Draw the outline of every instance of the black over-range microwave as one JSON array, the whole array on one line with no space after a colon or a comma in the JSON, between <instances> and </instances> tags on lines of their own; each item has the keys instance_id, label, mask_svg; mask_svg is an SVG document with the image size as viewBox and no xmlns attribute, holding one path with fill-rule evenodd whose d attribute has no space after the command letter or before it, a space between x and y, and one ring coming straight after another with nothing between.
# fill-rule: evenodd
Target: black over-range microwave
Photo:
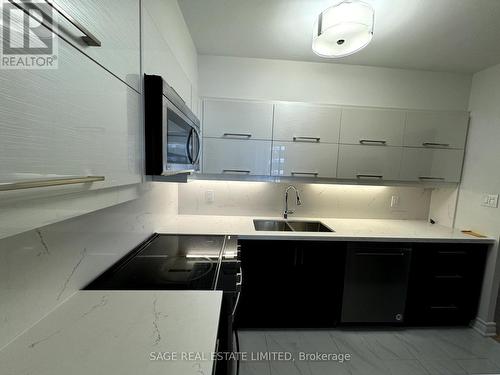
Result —
<instances>
[{"instance_id":1,"label":"black over-range microwave","mask_svg":"<svg viewBox=\"0 0 500 375\"><path fill-rule=\"evenodd\" d=\"M146 175L169 175L199 171L201 146L200 135L200 121L171 86L164 81L161 76L153 75L145 75L144 82L145 117L145 137Z\"/></svg>"}]
</instances>

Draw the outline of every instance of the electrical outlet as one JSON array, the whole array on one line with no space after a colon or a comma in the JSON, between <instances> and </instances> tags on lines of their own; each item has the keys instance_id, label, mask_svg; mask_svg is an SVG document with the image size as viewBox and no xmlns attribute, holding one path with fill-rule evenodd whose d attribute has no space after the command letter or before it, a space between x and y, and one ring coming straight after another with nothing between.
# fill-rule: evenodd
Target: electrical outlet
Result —
<instances>
[{"instance_id":1,"label":"electrical outlet","mask_svg":"<svg viewBox=\"0 0 500 375\"><path fill-rule=\"evenodd\" d=\"M400 199L400 197L396 195L393 195L391 198L391 203L390 207L392 208L396 208L399 207Z\"/></svg>"},{"instance_id":2,"label":"electrical outlet","mask_svg":"<svg viewBox=\"0 0 500 375\"><path fill-rule=\"evenodd\" d=\"M498 207L498 203L499 195L497 194L484 194L482 198L481 206L486 207L492 208L496 208Z\"/></svg>"},{"instance_id":3,"label":"electrical outlet","mask_svg":"<svg viewBox=\"0 0 500 375\"><path fill-rule=\"evenodd\" d=\"M209 190L205 191L205 199L206 203L213 203L215 200L215 192L212 190Z\"/></svg>"}]
</instances>

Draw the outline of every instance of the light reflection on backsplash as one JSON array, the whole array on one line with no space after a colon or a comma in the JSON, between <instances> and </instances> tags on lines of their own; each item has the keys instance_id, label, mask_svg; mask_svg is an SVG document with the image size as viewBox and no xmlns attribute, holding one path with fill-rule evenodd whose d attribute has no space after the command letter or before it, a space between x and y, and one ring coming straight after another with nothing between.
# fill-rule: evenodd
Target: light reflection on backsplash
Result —
<instances>
[{"instance_id":1,"label":"light reflection on backsplash","mask_svg":"<svg viewBox=\"0 0 500 375\"><path fill-rule=\"evenodd\" d=\"M299 189L303 203L296 211L295 217L324 217L390 219L419 219L426 220L428 216L432 190L418 187L401 187L354 185L304 184L296 183L295 186ZM280 216L283 210L283 195L288 183L228 181L208 181L196 180L179 186L179 214L262 216ZM399 206L391 208L390 204L392 195L399 195ZM214 202L208 202L206 198L206 191L214 191Z\"/></svg>"}]
</instances>

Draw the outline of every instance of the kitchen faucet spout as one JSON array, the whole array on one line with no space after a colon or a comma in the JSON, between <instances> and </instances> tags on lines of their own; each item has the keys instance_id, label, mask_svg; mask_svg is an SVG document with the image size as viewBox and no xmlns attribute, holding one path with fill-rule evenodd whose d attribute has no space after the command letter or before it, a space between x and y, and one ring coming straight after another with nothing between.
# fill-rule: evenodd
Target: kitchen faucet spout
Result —
<instances>
[{"instance_id":1,"label":"kitchen faucet spout","mask_svg":"<svg viewBox=\"0 0 500 375\"><path fill-rule=\"evenodd\" d=\"M295 192L296 198L296 206L300 206L302 204L298 190L295 186L291 185L290 185L286 188L285 193L285 208L283 214L284 219L287 219L289 215L294 213L294 211L289 209L288 206L288 201L289 191L292 190Z\"/></svg>"}]
</instances>

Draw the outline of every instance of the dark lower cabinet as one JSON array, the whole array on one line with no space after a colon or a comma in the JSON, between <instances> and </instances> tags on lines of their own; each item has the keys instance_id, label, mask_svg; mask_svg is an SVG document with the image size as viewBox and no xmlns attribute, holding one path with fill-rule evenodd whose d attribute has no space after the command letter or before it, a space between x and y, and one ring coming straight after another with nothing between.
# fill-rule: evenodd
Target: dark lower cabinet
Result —
<instances>
[{"instance_id":1,"label":"dark lower cabinet","mask_svg":"<svg viewBox=\"0 0 500 375\"><path fill-rule=\"evenodd\" d=\"M238 328L308 328L333 327L339 323L345 263L345 244L337 242L280 241L249 240L241 242L241 261L243 272L243 284L236 322Z\"/></svg>"},{"instance_id":2,"label":"dark lower cabinet","mask_svg":"<svg viewBox=\"0 0 500 375\"><path fill-rule=\"evenodd\" d=\"M426 326L433 325L467 325L476 315L481 286L483 277L487 245L427 243L414 245L414 253L411 270L407 301L406 324L411 325L422 325Z\"/></svg>"},{"instance_id":3,"label":"dark lower cabinet","mask_svg":"<svg viewBox=\"0 0 500 375\"><path fill-rule=\"evenodd\" d=\"M258 240L241 241L241 261L243 273L243 285L235 325L239 328L329 328L339 324L362 325L396 324L405 326L468 325L476 314L488 245L440 243L379 243L373 244L349 242Z\"/></svg>"}]
</instances>

